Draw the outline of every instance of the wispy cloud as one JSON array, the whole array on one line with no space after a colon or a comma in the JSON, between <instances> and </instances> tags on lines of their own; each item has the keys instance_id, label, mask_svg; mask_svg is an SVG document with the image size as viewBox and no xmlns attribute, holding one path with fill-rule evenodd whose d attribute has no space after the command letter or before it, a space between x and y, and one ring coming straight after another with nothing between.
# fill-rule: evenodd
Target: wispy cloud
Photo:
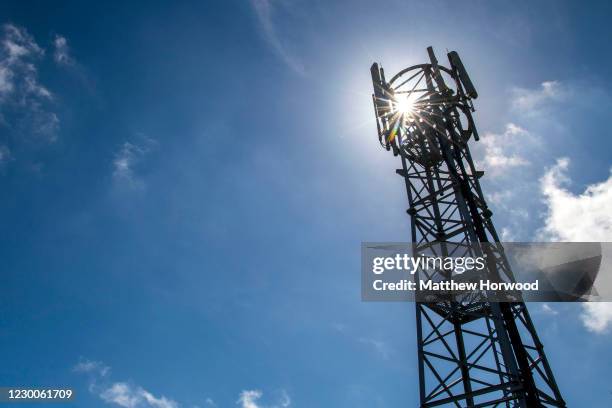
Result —
<instances>
[{"instance_id":1,"label":"wispy cloud","mask_svg":"<svg viewBox=\"0 0 612 408\"><path fill-rule=\"evenodd\" d=\"M110 372L110 367L107 366L100 361L96 361L86 360L83 359L73 367L73 371L79 373L86 373L91 374L98 377L103 377L107 376Z\"/></svg>"},{"instance_id":2,"label":"wispy cloud","mask_svg":"<svg viewBox=\"0 0 612 408\"><path fill-rule=\"evenodd\" d=\"M565 100L569 94L569 90L559 81L543 81L538 89L530 89L517 87L512 89L512 99L511 103L513 109L527 116L534 116L539 114L546 110L548 104Z\"/></svg>"},{"instance_id":3,"label":"wispy cloud","mask_svg":"<svg viewBox=\"0 0 612 408\"><path fill-rule=\"evenodd\" d=\"M279 406L284 408L289 407L290 407L291 403L291 400L288 394L285 390L282 390L281 392L281 396L279 404Z\"/></svg>"},{"instance_id":4,"label":"wispy cloud","mask_svg":"<svg viewBox=\"0 0 612 408\"><path fill-rule=\"evenodd\" d=\"M128 183L132 185L136 184L137 182L134 172L133 166L140 161L146 152L138 145L128 142L124 142L120 148L115 154L115 157L113 161L113 177L117 180Z\"/></svg>"},{"instance_id":5,"label":"wispy cloud","mask_svg":"<svg viewBox=\"0 0 612 408\"><path fill-rule=\"evenodd\" d=\"M538 179L544 169L541 163L550 163L554 158L550 153L550 149L544 149L551 129L563 134L564 130L563 122L558 120L558 109L563 107L568 95L574 92L571 84L558 81L546 81L533 88L514 87L510 89L508 110L505 115L511 119L505 123L502 131L485 131L480 142L474 144L473 153L477 167L485 171L487 186L486 190L487 200L495 212L501 211L499 228L503 241L532 240L534 224L529 221L535 218L531 215L539 204L538 195L540 191Z\"/></svg>"},{"instance_id":6,"label":"wispy cloud","mask_svg":"<svg viewBox=\"0 0 612 408\"><path fill-rule=\"evenodd\" d=\"M46 146L57 140L60 127L60 120L55 111L57 107L54 94L44 85L39 80L39 67L45 56L45 51L28 32L25 28L9 23L0 26L0 133L3 137L0 143L0 166L19 159L19 155L25 150ZM32 171L38 173L43 165L39 163L28 163L28 168Z\"/></svg>"},{"instance_id":7,"label":"wispy cloud","mask_svg":"<svg viewBox=\"0 0 612 408\"><path fill-rule=\"evenodd\" d=\"M54 97L50 90L38 81L38 64L44 56L45 52L25 29L12 24L3 24L1 34L0 43L0 113L1 125L8 128L11 132L21 136L34 136L47 142L52 142L56 140L59 127L59 117L50 109Z\"/></svg>"},{"instance_id":8,"label":"wispy cloud","mask_svg":"<svg viewBox=\"0 0 612 408\"><path fill-rule=\"evenodd\" d=\"M513 123L507 123L503 133L486 133L481 139L481 145L484 149L482 163L480 163L487 171L489 176L495 177L503 174L511 168L515 167L526 166L530 164L529 160L521 153L528 143L531 147L537 140L525 129Z\"/></svg>"},{"instance_id":9,"label":"wispy cloud","mask_svg":"<svg viewBox=\"0 0 612 408\"><path fill-rule=\"evenodd\" d=\"M268 0L250 0L256 15L264 37L267 42L275 52L292 70L301 75L305 75L305 69L301 61L289 51L279 35L273 18L274 14L277 10L278 1Z\"/></svg>"},{"instance_id":10,"label":"wispy cloud","mask_svg":"<svg viewBox=\"0 0 612 408\"><path fill-rule=\"evenodd\" d=\"M143 388L125 383L118 382L113 384L100 392L99 397L107 403L112 403L121 407L126 408L151 407L152 408L178 408L178 403L163 396L157 397Z\"/></svg>"},{"instance_id":11,"label":"wispy cloud","mask_svg":"<svg viewBox=\"0 0 612 408\"><path fill-rule=\"evenodd\" d=\"M175 401L164 396L157 397L153 394L142 387L125 382L111 382L107 379L111 368L98 361L82 360L72 368L74 372L89 374L89 390L107 403L124 408L179 408L179 404Z\"/></svg>"},{"instance_id":12,"label":"wispy cloud","mask_svg":"<svg viewBox=\"0 0 612 408\"><path fill-rule=\"evenodd\" d=\"M111 368L107 365L100 361L82 359L72 367L72 371L81 374L87 375L88 383L88 390L106 403L123 408L180 408L181 406L178 402L162 395L158 396L139 385L125 381L112 381L110 377ZM282 389L276 395L275 402L270 405L260 403L263 393L259 390L242 390L236 403L242 408L291 408L291 399L286 390ZM212 398L208 397L203 401L206 407L214 408L218 406Z\"/></svg>"},{"instance_id":13,"label":"wispy cloud","mask_svg":"<svg viewBox=\"0 0 612 408\"><path fill-rule=\"evenodd\" d=\"M549 304L545 303L544 303L541 305L541 309L543 313L550 315L555 316L559 314L559 312L551 307Z\"/></svg>"},{"instance_id":14,"label":"wispy cloud","mask_svg":"<svg viewBox=\"0 0 612 408\"><path fill-rule=\"evenodd\" d=\"M139 398L135 395L130 386L124 383L114 383L108 388L103 390L99 395L101 399L108 403L112 403L122 407L128 408L132 408L136 407L139 402Z\"/></svg>"},{"instance_id":15,"label":"wispy cloud","mask_svg":"<svg viewBox=\"0 0 612 408\"><path fill-rule=\"evenodd\" d=\"M238 398L237 403L241 408L286 408L291 406L291 400L288 394L285 390L281 390L280 396L275 404L269 406L260 404L259 401L263 394L260 390L243 390Z\"/></svg>"},{"instance_id":16,"label":"wispy cloud","mask_svg":"<svg viewBox=\"0 0 612 408\"><path fill-rule=\"evenodd\" d=\"M55 62L60 65L73 65L75 62L71 55L70 56L70 51L66 37L59 35L55 35L53 42L54 49L53 56Z\"/></svg>"},{"instance_id":17,"label":"wispy cloud","mask_svg":"<svg viewBox=\"0 0 612 408\"><path fill-rule=\"evenodd\" d=\"M511 242L515 241L517 237L516 236L514 231L509 227L506 226L501 228L501 238L502 242Z\"/></svg>"},{"instance_id":18,"label":"wispy cloud","mask_svg":"<svg viewBox=\"0 0 612 408\"><path fill-rule=\"evenodd\" d=\"M145 187L144 182L136 173L136 167L141 164L145 157L157 144L156 140L141 136L138 142L127 141L122 144L115 154L113 161L113 177L116 183L124 187L128 187L134 189L141 189Z\"/></svg>"}]
</instances>

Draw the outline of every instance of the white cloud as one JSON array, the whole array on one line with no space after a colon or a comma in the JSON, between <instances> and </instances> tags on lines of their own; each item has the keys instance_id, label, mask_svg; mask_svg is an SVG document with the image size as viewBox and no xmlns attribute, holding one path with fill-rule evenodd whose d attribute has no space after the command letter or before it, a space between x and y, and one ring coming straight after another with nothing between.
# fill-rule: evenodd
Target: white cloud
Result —
<instances>
[{"instance_id":1,"label":"white cloud","mask_svg":"<svg viewBox=\"0 0 612 408\"><path fill-rule=\"evenodd\" d=\"M512 242L516 240L516 236L514 232L508 227L502 227L501 232L501 241L504 242Z\"/></svg>"},{"instance_id":2,"label":"white cloud","mask_svg":"<svg viewBox=\"0 0 612 408\"><path fill-rule=\"evenodd\" d=\"M583 309L583 313L581 314L581 318L585 326L589 331L600 334L607 332L612 325L612 303L608 302L591 302L582 304Z\"/></svg>"},{"instance_id":3,"label":"white cloud","mask_svg":"<svg viewBox=\"0 0 612 408\"><path fill-rule=\"evenodd\" d=\"M56 35L53 41L54 51L53 57L55 62L60 65L73 65L74 61L70 54L67 40L64 36Z\"/></svg>"},{"instance_id":4,"label":"white cloud","mask_svg":"<svg viewBox=\"0 0 612 408\"><path fill-rule=\"evenodd\" d=\"M596 242L612 241L612 213L609 208L612 202L612 175L605 181L587 186L581 194L574 194L564 187L571 182L566 174L570 161L566 158L557 159L556 164L547 171L540 181L542 194L548 207L544 227L540 233L544 238L561 241Z\"/></svg>"},{"instance_id":5,"label":"white cloud","mask_svg":"<svg viewBox=\"0 0 612 408\"><path fill-rule=\"evenodd\" d=\"M241 393L237 402L240 404L242 408L259 408L257 401L262 397L262 392L258 390L245 390L241 392Z\"/></svg>"},{"instance_id":6,"label":"white cloud","mask_svg":"<svg viewBox=\"0 0 612 408\"><path fill-rule=\"evenodd\" d=\"M158 398L153 395L149 392L140 388L138 390L138 394L141 395L148 405L153 408L177 408L178 404L174 401L166 398L167 397L162 396Z\"/></svg>"},{"instance_id":7,"label":"white cloud","mask_svg":"<svg viewBox=\"0 0 612 408\"><path fill-rule=\"evenodd\" d=\"M34 63L38 58L43 56L44 52L26 30L11 24L4 24L3 29L1 42L2 46L2 52L0 60L0 88L3 92L0 96L7 97L9 93L20 91L23 93L16 95L19 99L28 97L30 93L48 98L52 97L50 92L37 82L37 71Z\"/></svg>"},{"instance_id":8,"label":"white cloud","mask_svg":"<svg viewBox=\"0 0 612 408\"><path fill-rule=\"evenodd\" d=\"M6 24L3 26L4 36L2 40L2 45L7 49L9 60L14 61L19 60L25 56L33 54L38 55L45 53L36 43L30 35L23 29L12 24Z\"/></svg>"},{"instance_id":9,"label":"white cloud","mask_svg":"<svg viewBox=\"0 0 612 408\"><path fill-rule=\"evenodd\" d=\"M480 145L484 148L482 163L481 164L490 176L498 176L513 167L526 166L531 163L520 153L526 146L533 146L537 141L528 131L513 123L507 123L504 132L500 134L490 133L486 133L481 139Z\"/></svg>"},{"instance_id":10,"label":"white cloud","mask_svg":"<svg viewBox=\"0 0 612 408\"><path fill-rule=\"evenodd\" d=\"M117 183L131 188L138 189L144 188L144 182L136 174L135 169L143 160L146 155L150 152L152 148L156 146L156 141L149 138L142 138L142 141L138 143L128 141L124 142L116 153L113 162L113 177Z\"/></svg>"},{"instance_id":11,"label":"white cloud","mask_svg":"<svg viewBox=\"0 0 612 408\"><path fill-rule=\"evenodd\" d=\"M490 193L486 193L486 198L487 202L492 204L499 205L504 205L504 203L512 198L514 194L512 190L505 190L503 191L494 191Z\"/></svg>"},{"instance_id":12,"label":"white cloud","mask_svg":"<svg viewBox=\"0 0 612 408\"><path fill-rule=\"evenodd\" d=\"M128 384L124 383L114 383L108 388L103 390L99 395L101 399L108 403L116 404L116 405L127 408L135 408L139 403L140 398L136 395Z\"/></svg>"},{"instance_id":13,"label":"white cloud","mask_svg":"<svg viewBox=\"0 0 612 408\"><path fill-rule=\"evenodd\" d=\"M83 373L90 373L101 377L105 377L110 372L110 368L99 361L82 360L72 368L74 372Z\"/></svg>"},{"instance_id":14,"label":"white cloud","mask_svg":"<svg viewBox=\"0 0 612 408\"><path fill-rule=\"evenodd\" d=\"M542 311L546 314L552 315L555 316L559 314L559 312L552 308L549 304L545 303L543 303L541 307Z\"/></svg>"},{"instance_id":15,"label":"white cloud","mask_svg":"<svg viewBox=\"0 0 612 408\"><path fill-rule=\"evenodd\" d=\"M3 65L0 65L0 96L7 94L13 90L14 86L12 81L13 77L12 71L7 67Z\"/></svg>"},{"instance_id":16,"label":"white cloud","mask_svg":"<svg viewBox=\"0 0 612 408\"><path fill-rule=\"evenodd\" d=\"M140 158L144 153L140 147L129 142L124 142L118 152L116 152L113 164L114 169L113 176L117 179L126 180L132 184L134 180L133 166Z\"/></svg>"},{"instance_id":17,"label":"white cloud","mask_svg":"<svg viewBox=\"0 0 612 408\"><path fill-rule=\"evenodd\" d=\"M240 394L239 398L236 403L242 408L264 408L264 406L257 402L261 399L263 393L259 390L243 390ZM291 400L288 394L285 390L281 390L281 394L279 399L277 403L269 407L271 408L286 408L291 406Z\"/></svg>"},{"instance_id":18,"label":"white cloud","mask_svg":"<svg viewBox=\"0 0 612 408\"><path fill-rule=\"evenodd\" d=\"M99 392L99 397L105 402L117 405L124 408L179 408L178 403L163 396L159 397L155 397L152 393L140 387L134 386L121 382L116 382Z\"/></svg>"},{"instance_id":19,"label":"white cloud","mask_svg":"<svg viewBox=\"0 0 612 408\"><path fill-rule=\"evenodd\" d=\"M519 112L530 116L535 115L540 113L542 109L545 109L547 104L562 101L566 99L569 91L558 81L546 81L541 83L539 89L514 88L512 91L512 108Z\"/></svg>"},{"instance_id":20,"label":"white cloud","mask_svg":"<svg viewBox=\"0 0 612 408\"><path fill-rule=\"evenodd\" d=\"M89 390L107 403L115 405L124 408L179 408L179 404L175 401L167 398L163 396L157 397L150 392L139 386L132 385L125 382L119 382L109 383L106 379L111 368L98 361L83 360L73 367L73 371L80 373L86 373L90 375L89 380Z\"/></svg>"},{"instance_id":21,"label":"white cloud","mask_svg":"<svg viewBox=\"0 0 612 408\"><path fill-rule=\"evenodd\" d=\"M273 14L277 8L273 4L274 0L250 0L253 7L265 39L280 58L292 69L300 75L305 75L305 70L303 64L293 55L288 51L277 32L277 30L273 21Z\"/></svg>"},{"instance_id":22,"label":"white cloud","mask_svg":"<svg viewBox=\"0 0 612 408\"><path fill-rule=\"evenodd\" d=\"M48 142L56 141L59 124L59 120L56 114L49 109L53 99L53 94L43 85L39 82L37 65L44 55L44 51L25 29L11 24L3 24L0 41L0 115L4 119L2 124L17 134L37 136Z\"/></svg>"},{"instance_id":23,"label":"white cloud","mask_svg":"<svg viewBox=\"0 0 612 408\"><path fill-rule=\"evenodd\" d=\"M565 187L571 182L566 173L570 163L568 158L560 158L545 174L540 180L541 190L548 208L544 226L539 233L541 239L559 241L596 242L612 242L612 213L609 208L612 201L612 174L605 181L588 185L581 194L574 194ZM599 303L586 303L582 305L583 311L580 316L585 327L590 331L597 333L604 333L612 324L612 303L601 302Z\"/></svg>"}]
</instances>

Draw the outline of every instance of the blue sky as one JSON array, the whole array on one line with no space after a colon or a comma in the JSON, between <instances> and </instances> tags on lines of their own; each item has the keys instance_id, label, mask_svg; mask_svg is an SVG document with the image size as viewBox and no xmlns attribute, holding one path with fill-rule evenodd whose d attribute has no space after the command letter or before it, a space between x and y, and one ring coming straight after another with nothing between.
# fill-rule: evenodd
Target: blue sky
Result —
<instances>
[{"instance_id":1,"label":"blue sky","mask_svg":"<svg viewBox=\"0 0 612 408\"><path fill-rule=\"evenodd\" d=\"M478 89L476 121L482 138L472 149L485 171L484 185L499 229L507 240L612 240L611 134L607 126L612 102L609 3L530 2L356 2L234 0L214 2L85 3L81 2L3 2L0 6L2 28L0 70L0 214L1 242L0 327L0 385L62 385L77 389L76 407L244 407L398 407L418 404L413 305L360 302L359 251L361 241L406 241L409 229L404 191L394 171L398 163L377 145L370 95L369 65L378 60L389 73L426 59L426 47L433 44L441 60L445 50L458 50ZM607 303L592 306L532 304L530 308L563 393L570 406L609 407L612 311Z\"/></svg>"}]
</instances>

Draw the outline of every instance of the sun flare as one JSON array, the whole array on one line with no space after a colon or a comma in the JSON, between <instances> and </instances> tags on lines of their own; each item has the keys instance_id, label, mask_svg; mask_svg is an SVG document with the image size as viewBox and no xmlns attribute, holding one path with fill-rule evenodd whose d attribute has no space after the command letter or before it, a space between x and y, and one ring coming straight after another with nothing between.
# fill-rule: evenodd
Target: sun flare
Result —
<instances>
[{"instance_id":1,"label":"sun flare","mask_svg":"<svg viewBox=\"0 0 612 408\"><path fill-rule=\"evenodd\" d=\"M414 112L415 108L414 99L407 95L401 94L395 97L395 102L394 107L396 111L402 114L406 114L408 115Z\"/></svg>"}]
</instances>

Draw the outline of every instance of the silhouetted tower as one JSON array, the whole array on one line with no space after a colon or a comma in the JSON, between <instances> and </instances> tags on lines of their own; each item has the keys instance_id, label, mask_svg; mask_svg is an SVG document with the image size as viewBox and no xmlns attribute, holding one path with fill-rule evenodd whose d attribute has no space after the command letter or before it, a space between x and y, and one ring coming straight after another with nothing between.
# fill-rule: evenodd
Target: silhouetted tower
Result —
<instances>
[{"instance_id":1,"label":"silhouetted tower","mask_svg":"<svg viewBox=\"0 0 612 408\"><path fill-rule=\"evenodd\" d=\"M479 181L484 172L476 170L468 145L470 138L479 139L472 116L474 110L472 100L477 98L477 93L457 53L448 52L449 68L439 65L433 50L428 47L430 62L403 69L387 82L382 68L375 62L371 68L374 91L373 97L379 138L382 146L401 159L402 168L395 171L404 178L409 204L407 212L411 218L411 238L414 255L436 252L441 256L485 256L489 276L508 281L514 279L493 224ZM416 302L420 407L454 406L459 407L538 407L545 406L566 407L525 304L521 302L503 303L489 302L486 297L470 296L459 299L437 300L432 303Z\"/></svg>"}]
</instances>

